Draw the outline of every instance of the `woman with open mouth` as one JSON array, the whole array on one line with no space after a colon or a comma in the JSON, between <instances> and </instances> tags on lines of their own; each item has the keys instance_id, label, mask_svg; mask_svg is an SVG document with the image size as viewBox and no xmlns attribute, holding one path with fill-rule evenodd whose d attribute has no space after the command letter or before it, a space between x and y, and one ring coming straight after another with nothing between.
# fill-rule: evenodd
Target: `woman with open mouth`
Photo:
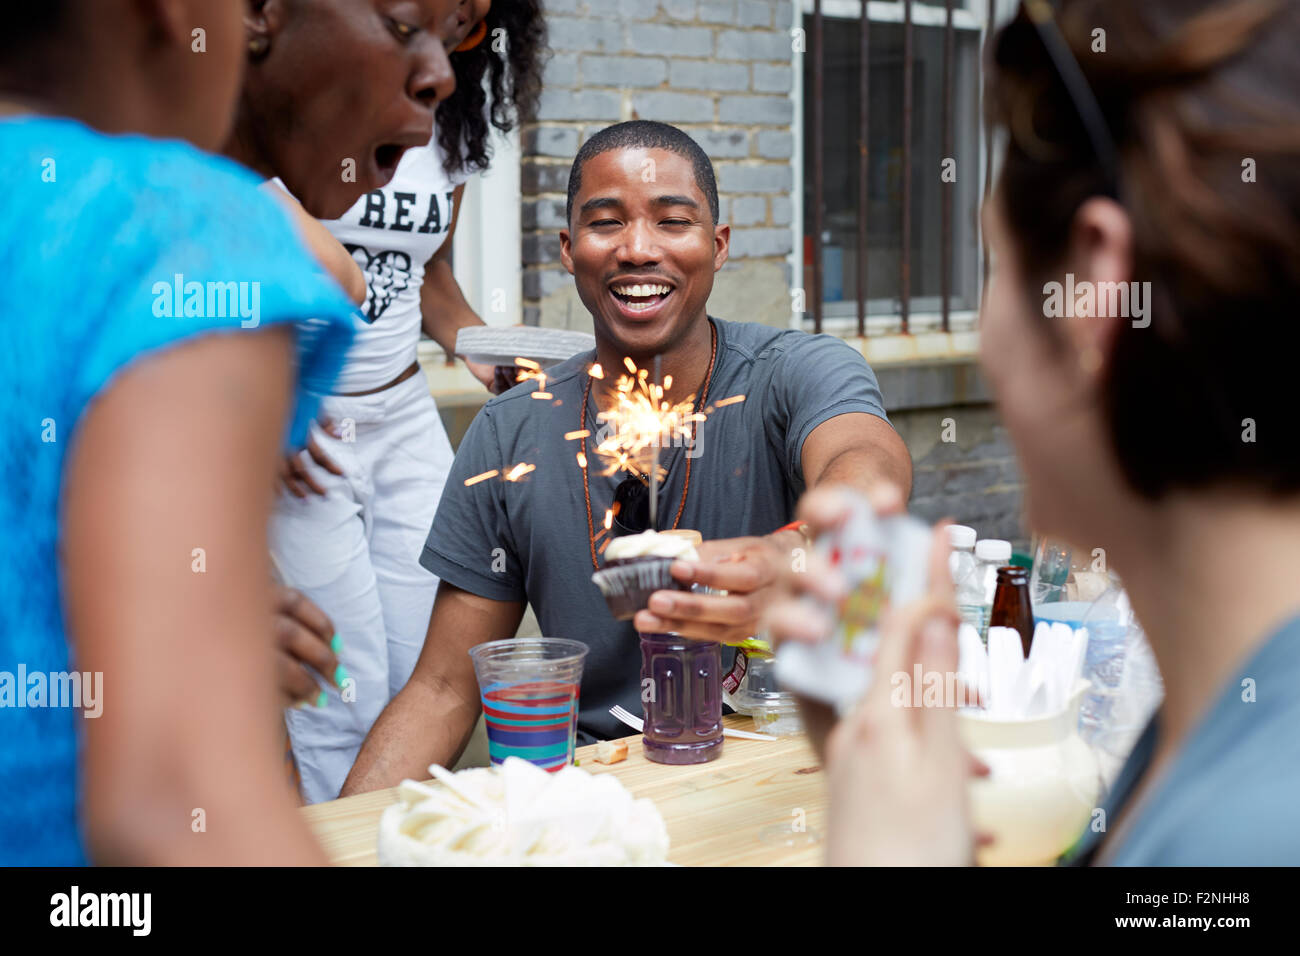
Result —
<instances>
[{"instance_id":1,"label":"woman with open mouth","mask_svg":"<svg viewBox=\"0 0 1300 956\"><path fill-rule=\"evenodd\" d=\"M252 0L247 18L248 59L237 122L224 151L268 179L266 187L289 210L310 250L358 305L365 301L366 289L362 270L316 220L337 216L365 193L390 183L405 150L428 143L435 105L451 94L455 82L447 58L448 42L458 29L465 0L420 0L410 5L420 16L397 19L380 0L318 0L309 4L267 0Z\"/></svg>"},{"instance_id":2,"label":"woman with open mouth","mask_svg":"<svg viewBox=\"0 0 1300 956\"><path fill-rule=\"evenodd\" d=\"M401 6L406 19L396 19L382 0L252 0L246 22L248 33L248 64L235 127L225 152L268 178L277 178L311 216L326 219L341 215L366 193L390 182L405 151L430 142L435 107L454 92L455 81L448 59L448 44L458 30L457 14L462 0L414 0Z\"/></svg>"},{"instance_id":3,"label":"woman with open mouth","mask_svg":"<svg viewBox=\"0 0 1300 956\"><path fill-rule=\"evenodd\" d=\"M489 165L491 129L506 131L533 111L539 94L545 29L539 0L461 0L448 46L455 75L456 93L437 104L436 133L403 157L391 182L375 188L338 218L320 224L365 272L366 293L354 345L335 389L321 407L325 428L315 429L304 454L288 457L271 527L272 550L283 573L333 620L342 638L341 658L356 695L347 705L289 711L287 720L304 798L309 802L336 798L367 732L393 694L405 686L423 645L439 581L417 563L453 460L453 451L416 355L422 329L452 355L458 329L483 323L466 301L449 264L452 240L465 181ZM494 367L470 364L471 371L490 388Z\"/></svg>"}]
</instances>

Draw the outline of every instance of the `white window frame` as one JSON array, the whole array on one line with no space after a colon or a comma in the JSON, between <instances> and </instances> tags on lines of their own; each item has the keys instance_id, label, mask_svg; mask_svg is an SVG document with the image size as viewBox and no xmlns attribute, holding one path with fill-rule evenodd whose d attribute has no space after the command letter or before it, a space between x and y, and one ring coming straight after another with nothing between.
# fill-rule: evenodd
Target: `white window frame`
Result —
<instances>
[{"instance_id":1,"label":"white window frame","mask_svg":"<svg viewBox=\"0 0 1300 956\"><path fill-rule=\"evenodd\" d=\"M792 197L793 252L787 257L795 286L802 283L804 264L803 252L804 218L802 201L806 166L803 145L803 133L805 120L803 72L798 56L811 56L811 38L807 38L808 48L804 54L792 54L792 87L794 150L792 164L794 187ZM987 4L982 0L958 0L954 3L953 20L954 30L979 33L979 48L983 49L988 27L984 14ZM918 26L944 26L947 18L946 6L914 1L912 5L912 23ZM895 24L904 22L904 3L869 0L867 14L870 21ZM901 315L896 312L867 314L866 325L867 338L901 331ZM861 0L822 0L823 16L858 21L861 11ZM856 304L852 316L829 316L823 311L822 331L840 335L857 334ZM941 330L941 313L909 310L909 331L913 333ZM978 310L950 311L950 332L971 331L977 327ZM803 16L814 13L814 0L803 0L792 4L791 30L803 28ZM790 328L811 330L813 321L810 303L806 303L804 313L791 312ZM981 124L981 133L978 137L979 181L982 189L988 157ZM976 272L982 276L984 264L981 228L977 220ZM998 0L996 14L1000 19L1011 0ZM983 106L981 83L978 108L982 117Z\"/></svg>"},{"instance_id":2,"label":"white window frame","mask_svg":"<svg viewBox=\"0 0 1300 956\"><path fill-rule=\"evenodd\" d=\"M522 322L521 216L521 149L518 127L506 135L492 130L492 160L488 169L471 177L466 184L453 242L453 273L468 303L488 326L510 326ZM504 293L504 311L493 311L493 304L501 304L499 291Z\"/></svg>"}]
</instances>

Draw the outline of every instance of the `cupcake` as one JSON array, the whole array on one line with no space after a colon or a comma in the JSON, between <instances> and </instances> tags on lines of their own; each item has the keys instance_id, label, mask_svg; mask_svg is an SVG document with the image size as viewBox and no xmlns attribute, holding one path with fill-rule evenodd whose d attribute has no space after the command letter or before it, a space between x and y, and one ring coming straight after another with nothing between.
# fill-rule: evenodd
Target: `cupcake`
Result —
<instances>
[{"instance_id":1,"label":"cupcake","mask_svg":"<svg viewBox=\"0 0 1300 956\"><path fill-rule=\"evenodd\" d=\"M606 568L594 573L592 579L605 598L612 614L617 620L629 620L640 610L646 607L650 596L654 591L667 589L690 590L689 585L683 585L671 577L670 568L675 559L699 560L695 547L702 539L698 531L678 530L659 532L651 531L612 539L605 551Z\"/></svg>"}]
</instances>

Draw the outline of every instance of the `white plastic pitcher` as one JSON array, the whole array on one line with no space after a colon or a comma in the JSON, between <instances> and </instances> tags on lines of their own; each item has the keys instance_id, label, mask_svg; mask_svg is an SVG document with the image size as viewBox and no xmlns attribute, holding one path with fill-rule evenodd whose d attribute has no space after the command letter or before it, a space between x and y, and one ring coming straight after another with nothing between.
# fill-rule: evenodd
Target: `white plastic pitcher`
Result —
<instances>
[{"instance_id":1,"label":"white plastic pitcher","mask_svg":"<svg viewBox=\"0 0 1300 956\"><path fill-rule=\"evenodd\" d=\"M979 865L1050 865L1074 843L1090 823L1101 790L1098 762L1091 748L1082 740L1077 731L1080 704L1090 685L1080 680L1064 711L1028 720L989 720L976 710L959 711L959 724L965 745L991 769L988 777L972 779L970 786L972 820L977 832L991 834L995 841L977 851Z\"/></svg>"}]
</instances>

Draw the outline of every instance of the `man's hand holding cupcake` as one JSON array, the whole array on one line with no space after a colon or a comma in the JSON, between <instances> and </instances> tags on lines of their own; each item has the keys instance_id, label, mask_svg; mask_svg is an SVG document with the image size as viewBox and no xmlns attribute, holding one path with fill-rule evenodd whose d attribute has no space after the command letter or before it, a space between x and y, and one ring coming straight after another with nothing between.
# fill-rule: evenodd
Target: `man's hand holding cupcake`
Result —
<instances>
[{"instance_id":1,"label":"man's hand holding cupcake","mask_svg":"<svg viewBox=\"0 0 1300 956\"><path fill-rule=\"evenodd\" d=\"M816 565L808 541L800 531L782 530L769 535L708 541L696 546L697 558L676 559L671 566L671 577L685 587L696 585L726 594L711 594L681 590L658 590L651 595L645 609L636 612L634 627L641 633L675 633L690 638L736 644L763 631L763 617L769 607L794 595L799 575ZM866 495L876 513L883 516L903 511L904 499L897 486L883 482L874 486Z\"/></svg>"},{"instance_id":2,"label":"man's hand holding cupcake","mask_svg":"<svg viewBox=\"0 0 1300 956\"><path fill-rule=\"evenodd\" d=\"M633 625L642 633L674 633L701 640L737 643L754 635L759 630L759 622L768 605L780 596L779 584L792 561L793 549L806 547L805 539L798 532L784 531L770 536L727 539L705 542L697 547L698 559L676 559L671 566L672 578L687 587L694 584L727 594L708 594L683 590L658 590L651 595L646 609L637 612Z\"/></svg>"}]
</instances>

